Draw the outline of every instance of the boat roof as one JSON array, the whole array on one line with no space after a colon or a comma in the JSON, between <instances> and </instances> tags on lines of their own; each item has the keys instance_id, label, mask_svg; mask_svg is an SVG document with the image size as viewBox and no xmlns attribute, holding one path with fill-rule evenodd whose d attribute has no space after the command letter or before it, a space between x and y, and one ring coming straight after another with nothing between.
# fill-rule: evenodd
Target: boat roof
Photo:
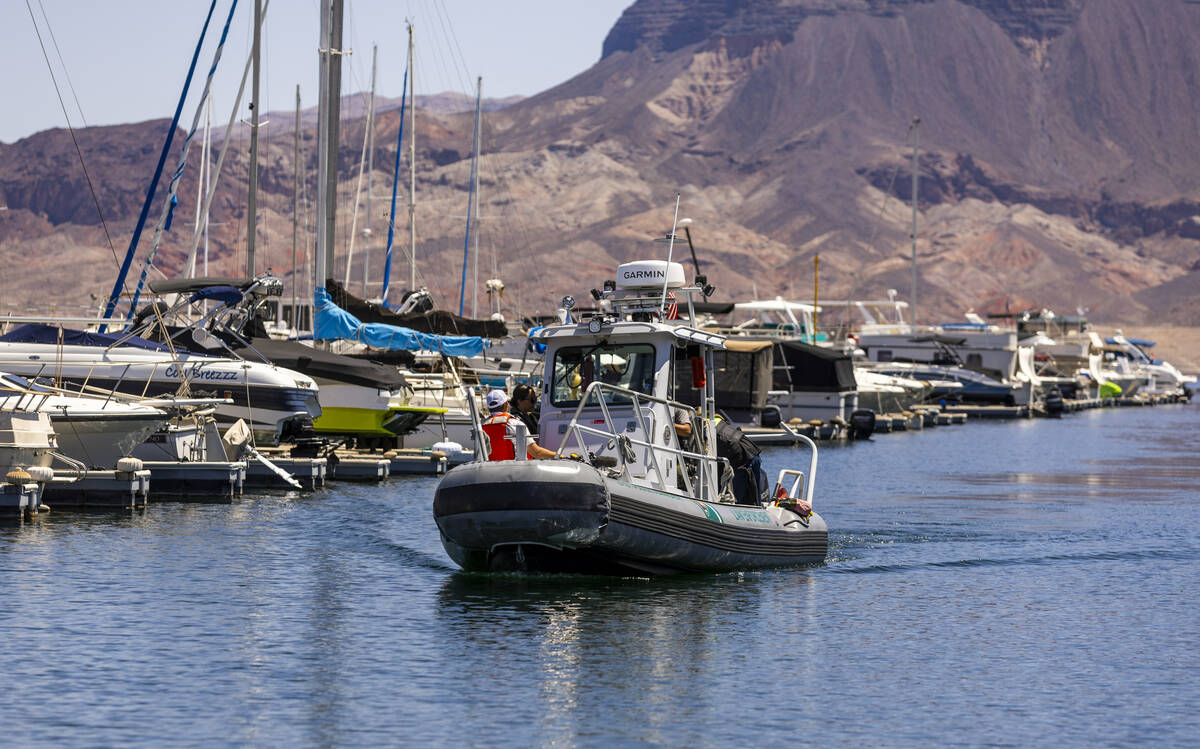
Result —
<instances>
[{"instance_id":1,"label":"boat roof","mask_svg":"<svg viewBox=\"0 0 1200 749\"><path fill-rule=\"evenodd\" d=\"M784 311L801 312L807 312L820 311L820 307L806 303L786 301L780 298L773 300L759 300L734 304L734 311L773 311L780 312Z\"/></svg>"},{"instance_id":2,"label":"boat roof","mask_svg":"<svg viewBox=\"0 0 1200 749\"><path fill-rule=\"evenodd\" d=\"M530 334L531 339L543 342L552 339L558 340L573 338L591 339L633 336L643 336L657 334L668 335L676 339L721 349L725 348L726 336L685 326L680 326L648 321L605 321L599 333L593 333L586 322L572 323L547 327Z\"/></svg>"}]
</instances>

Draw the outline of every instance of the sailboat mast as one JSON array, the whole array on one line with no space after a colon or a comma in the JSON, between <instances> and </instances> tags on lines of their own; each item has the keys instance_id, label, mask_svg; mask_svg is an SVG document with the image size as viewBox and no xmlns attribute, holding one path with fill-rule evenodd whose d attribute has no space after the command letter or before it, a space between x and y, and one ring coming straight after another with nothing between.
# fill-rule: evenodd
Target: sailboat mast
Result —
<instances>
[{"instance_id":1,"label":"sailboat mast","mask_svg":"<svg viewBox=\"0 0 1200 749\"><path fill-rule=\"evenodd\" d=\"M323 48L324 55L322 63L323 83L325 87L324 106L325 140L318 145L324 150L325 170L322 182L324 200L319 200L319 225L318 232L322 239L319 252L322 262L318 264L315 283L318 288L324 288L331 268L334 266L334 252L336 237L336 219L338 164L338 147L340 139L340 106L341 70L342 36L344 0L330 0L330 17L328 21L328 46Z\"/></svg>"},{"instance_id":2,"label":"sailboat mast","mask_svg":"<svg viewBox=\"0 0 1200 749\"><path fill-rule=\"evenodd\" d=\"M321 0L319 59L318 125L317 146L318 157L316 195L316 241L313 280L314 287L325 288L328 247L328 234L326 227L329 220L328 213L329 204L326 197L330 167L328 150L325 146L329 139L330 79L330 64L332 56L332 16L335 0Z\"/></svg>"},{"instance_id":3,"label":"sailboat mast","mask_svg":"<svg viewBox=\"0 0 1200 749\"><path fill-rule=\"evenodd\" d=\"M253 62L252 82L250 150L247 220L247 276L253 278L255 274L255 256L258 173L258 147L261 35L262 9L261 0L255 0L254 9L254 22L252 52Z\"/></svg>"},{"instance_id":4,"label":"sailboat mast","mask_svg":"<svg viewBox=\"0 0 1200 749\"><path fill-rule=\"evenodd\" d=\"M300 327L297 286L297 258L300 188L300 174L301 170L300 153L301 113L300 87L297 83L296 94L294 142L293 212L292 231L292 263L291 274L292 296L292 328L299 333Z\"/></svg>"},{"instance_id":5,"label":"sailboat mast","mask_svg":"<svg viewBox=\"0 0 1200 749\"><path fill-rule=\"evenodd\" d=\"M409 216L410 240L410 266L409 291L416 291L416 261L415 248L416 242L415 219L415 184L416 180L415 165L415 77L414 60L413 25L409 23L408 30L409 35L408 48L409 94L410 165Z\"/></svg>"},{"instance_id":6,"label":"sailboat mast","mask_svg":"<svg viewBox=\"0 0 1200 749\"><path fill-rule=\"evenodd\" d=\"M914 117L912 125L914 137L912 161L912 219L911 242L911 269L910 324L914 330L917 324L917 243L918 178L919 125L920 117Z\"/></svg>"},{"instance_id":7,"label":"sailboat mast","mask_svg":"<svg viewBox=\"0 0 1200 749\"><path fill-rule=\"evenodd\" d=\"M472 166L474 195L475 247L473 262L472 318L478 319L477 307L479 286L479 206L480 202L479 187L479 172L481 108L482 78L481 76L477 78L477 94L475 112L473 162Z\"/></svg>"},{"instance_id":8,"label":"sailboat mast","mask_svg":"<svg viewBox=\"0 0 1200 749\"><path fill-rule=\"evenodd\" d=\"M367 117L368 138L367 153L367 188L365 212L365 224L362 232L363 238L363 268L362 291L364 300L368 298L368 279L370 264L370 244L372 236L371 223L371 207L373 178L374 135L374 125L376 81L377 45L373 45L371 85Z\"/></svg>"},{"instance_id":9,"label":"sailboat mast","mask_svg":"<svg viewBox=\"0 0 1200 749\"><path fill-rule=\"evenodd\" d=\"M210 163L212 150L211 123L211 96L207 103L205 132L203 142L203 155L202 182L206 193L211 191L214 178L213 169ZM209 201L206 196L203 202L202 230L203 234L203 276L208 276L210 212L209 207ZM193 247L189 257L190 262L189 275L194 277L194 262L195 248ZM207 312L207 301L204 308Z\"/></svg>"},{"instance_id":10,"label":"sailboat mast","mask_svg":"<svg viewBox=\"0 0 1200 749\"><path fill-rule=\"evenodd\" d=\"M208 172L210 126L211 122L211 96L205 103L205 128L201 140L201 156L198 174L197 199L194 225L193 229L195 233L200 232L205 224L205 220L203 200ZM194 267L185 268L185 275L190 278L195 276Z\"/></svg>"}]
</instances>

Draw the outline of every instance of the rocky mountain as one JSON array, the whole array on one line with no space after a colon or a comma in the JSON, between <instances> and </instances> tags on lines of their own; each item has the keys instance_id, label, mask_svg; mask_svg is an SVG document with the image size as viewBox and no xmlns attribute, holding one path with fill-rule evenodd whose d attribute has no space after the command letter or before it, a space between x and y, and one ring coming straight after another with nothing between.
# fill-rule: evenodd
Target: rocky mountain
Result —
<instances>
[{"instance_id":1,"label":"rocky mountain","mask_svg":"<svg viewBox=\"0 0 1200 749\"><path fill-rule=\"evenodd\" d=\"M1200 2L1176 0L637 0L607 35L597 65L557 87L487 114L482 144L479 284L496 274L505 280L504 310L547 311L559 295L598 286L618 262L666 252L648 241L669 229L677 192L702 265L725 299L765 296L812 297L814 257L819 254L822 298L882 296L890 287L909 295L913 135L918 139L918 315L926 320L1021 303L1071 311L1086 307L1092 319L1200 325L1200 159L1194 146L1200 114ZM0 280L0 298L11 307L58 297L85 304L89 293L107 292L124 249L163 135L163 122L82 131L77 135L115 248L110 251L68 133L51 130L0 149L0 256L39 271ZM473 123L470 113L440 113L418 110L417 257L422 279L448 307L458 306ZM260 246L274 269L290 268L293 158L291 136L270 138L263 149ZM240 143L227 159L210 241L210 271L233 272L244 264L246 153ZM371 273L378 278L398 120L394 108L377 119ZM364 126L348 114L341 143L343 257L364 218L352 219ZM190 170L156 267L174 276L190 242L196 182ZM305 128L302 164L309 201L315 169L313 129ZM396 234L407 239L406 190L401 187ZM361 279L362 239L356 236L351 279ZM95 270L76 274L54 273L62 264Z\"/></svg>"}]
</instances>

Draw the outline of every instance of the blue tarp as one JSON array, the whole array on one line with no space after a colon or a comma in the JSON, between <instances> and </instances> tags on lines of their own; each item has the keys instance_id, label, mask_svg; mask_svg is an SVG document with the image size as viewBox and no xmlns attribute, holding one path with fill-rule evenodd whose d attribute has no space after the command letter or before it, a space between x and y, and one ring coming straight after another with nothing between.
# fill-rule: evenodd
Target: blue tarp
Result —
<instances>
[{"instance_id":1,"label":"blue tarp","mask_svg":"<svg viewBox=\"0 0 1200 749\"><path fill-rule=\"evenodd\" d=\"M534 351L539 354L543 354L546 349L546 344L538 341L536 339L537 334L547 326L538 325L530 329L527 334L529 341L530 341Z\"/></svg>"},{"instance_id":2,"label":"blue tarp","mask_svg":"<svg viewBox=\"0 0 1200 749\"><path fill-rule=\"evenodd\" d=\"M1130 338L1126 338L1125 340L1134 345L1143 348L1151 348L1155 346L1157 342L1144 339ZM1105 342L1109 344L1116 344L1117 342L1115 337L1105 338Z\"/></svg>"},{"instance_id":3,"label":"blue tarp","mask_svg":"<svg viewBox=\"0 0 1200 749\"><path fill-rule=\"evenodd\" d=\"M316 311L313 339L318 340L352 340L361 342L371 347L385 350L432 351L450 356L467 357L479 355L484 351L484 338L468 336L443 336L418 332L408 328L378 323L363 324L358 318L334 304L324 286L314 290L314 304Z\"/></svg>"},{"instance_id":4,"label":"blue tarp","mask_svg":"<svg viewBox=\"0 0 1200 749\"><path fill-rule=\"evenodd\" d=\"M22 343L58 344L60 328L54 326L39 324L24 324L0 337L0 341ZM62 329L62 345L75 345L107 347L122 339L122 334L100 333L67 329ZM137 337L131 337L123 341L121 345L155 351L168 351L168 347Z\"/></svg>"}]
</instances>

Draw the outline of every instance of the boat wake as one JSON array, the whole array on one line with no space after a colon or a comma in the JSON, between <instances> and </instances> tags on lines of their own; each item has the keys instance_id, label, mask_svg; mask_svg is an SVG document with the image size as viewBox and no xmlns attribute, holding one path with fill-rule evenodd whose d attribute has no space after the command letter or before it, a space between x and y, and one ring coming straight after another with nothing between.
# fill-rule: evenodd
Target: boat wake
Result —
<instances>
[{"instance_id":1,"label":"boat wake","mask_svg":"<svg viewBox=\"0 0 1200 749\"><path fill-rule=\"evenodd\" d=\"M922 562L907 564L868 565L859 567L839 566L839 560L831 557L826 567L828 572L834 574L863 574L909 572L925 570L1025 566L1040 566L1117 561L1195 561L1200 559L1200 551L1195 549L1166 548L1162 549L1044 555L1035 557L983 558Z\"/></svg>"}]
</instances>

